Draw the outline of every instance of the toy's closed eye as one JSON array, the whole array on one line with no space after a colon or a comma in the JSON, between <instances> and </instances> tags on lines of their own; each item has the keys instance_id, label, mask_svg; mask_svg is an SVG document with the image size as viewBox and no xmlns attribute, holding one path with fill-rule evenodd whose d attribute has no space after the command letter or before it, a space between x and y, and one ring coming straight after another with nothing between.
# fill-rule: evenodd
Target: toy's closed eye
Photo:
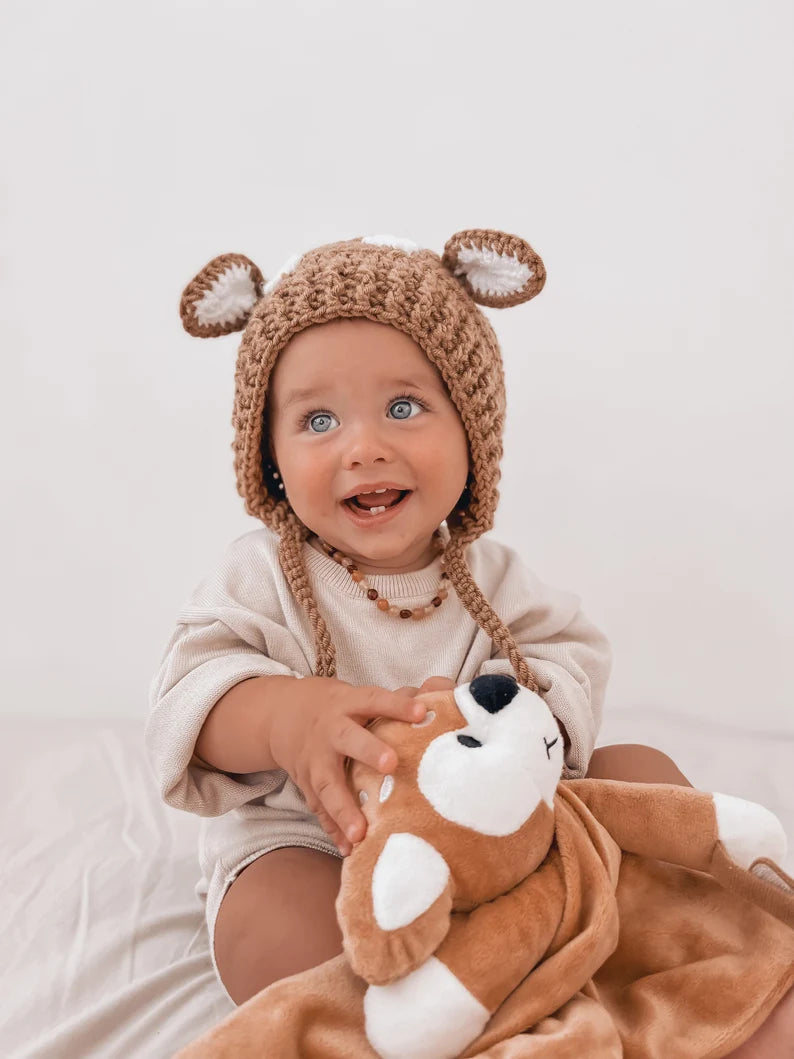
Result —
<instances>
[{"instance_id":1,"label":"toy's closed eye","mask_svg":"<svg viewBox=\"0 0 794 1059\"><path fill-rule=\"evenodd\" d=\"M550 760L550 749L559 741L559 737L557 737L549 743L544 736L544 742L547 754L547 758Z\"/></svg>"},{"instance_id":2,"label":"toy's closed eye","mask_svg":"<svg viewBox=\"0 0 794 1059\"><path fill-rule=\"evenodd\" d=\"M458 742L464 746L471 748L481 747L483 745L480 741L473 737L465 735L458 735L457 738Z\"/></svg>"}]
</instances>

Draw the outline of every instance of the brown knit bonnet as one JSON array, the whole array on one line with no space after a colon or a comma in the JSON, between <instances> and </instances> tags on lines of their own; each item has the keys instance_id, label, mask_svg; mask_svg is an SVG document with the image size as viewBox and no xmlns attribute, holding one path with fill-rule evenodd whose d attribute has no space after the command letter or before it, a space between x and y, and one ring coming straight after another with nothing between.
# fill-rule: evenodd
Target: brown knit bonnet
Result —
<instances>
[{"instance_id":1,"label":"brown knit bonnet","mask_svg":"<svg viewBox=\"0 0 794 1059\"><path fill-rule=\"evenodd\" d=\"M294 597L306 610L315 633L317 676L336 674L335 648L315 602L303 559L303 543L313 532L298 518L283 495L283 485L268 450L266 397L277 356L296 332L333 319L361 317L391 325L410 335L440 372L461 418L468 438L471 470L466 488L453 512L446 519L449 536L444 553L449 580L462 604L510 660L519 683L537 692L538 682L509 632L476 585L464 556L467 545L492 528L497 501L506 400L501 355L492 326L475 304L504 308L532 299L544 287L545 270L541 259L524 239L495 230L461 230L447 241L442 257L403 238L378 235L327 244L292 257L267 284L259 268L243 254L225 254L211 260L184 289L179 307L185 330L198 337L213 337L243 329L235 374L233 457L238 489L248 511L279 535L279 560Z\"/></svg>"}]
</instances>

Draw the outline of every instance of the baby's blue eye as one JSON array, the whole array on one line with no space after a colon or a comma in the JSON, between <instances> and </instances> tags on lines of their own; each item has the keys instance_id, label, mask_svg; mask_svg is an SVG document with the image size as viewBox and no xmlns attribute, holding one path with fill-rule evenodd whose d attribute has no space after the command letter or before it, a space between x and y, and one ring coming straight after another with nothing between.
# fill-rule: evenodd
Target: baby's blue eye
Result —
<instances>
[{"instance_id":1,"label":"baby's blue eye","mask_svg":"<svg viewBox=\"0 0 794 1059\"><path fill-rule=\"evenodd\" d=\"M316 423L319 421L321 425L320 429L311 431L314 432L327 432L327 426L326 421L330 421L333 417L326 413L321 413L311 417L308 421L308 424Z\"/></svg>"},{"instance_id":2,"label":"baby's blue eye","mask_svg":"<svg viewBox=\"0 0 794 1059\"><path fill-rule=\"evenodd\" d=\"M392 404L389 408L398 408L402 410L399 414L395 414L395 418L402 419L406 419L410 417L411 412L410 405L418 403L414 401L405 399L400 399Z\"/></svg>"}]
</instances>

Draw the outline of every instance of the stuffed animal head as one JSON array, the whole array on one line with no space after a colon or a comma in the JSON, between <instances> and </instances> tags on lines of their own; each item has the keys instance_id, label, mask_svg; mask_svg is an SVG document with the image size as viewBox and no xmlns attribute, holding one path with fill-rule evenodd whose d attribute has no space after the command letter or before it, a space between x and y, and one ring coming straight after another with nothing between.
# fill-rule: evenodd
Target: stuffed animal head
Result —
<instances>
[{"instance_id":1,"label":"stuffed animal head","mask_svg":"<svg viewBox=\"0 0 794 1059\"><path fill-rule=\"evenodd\" d=\"M421 698L428 710L425 720L415 725L383 718L373 723L373 731L397 750L399 763L393 774L385 777L359 762L353 762L348 780L359 799L368 824L367 838L346 862L346 869L355 872L357 855L366 843L369 861L374 850L378 853L373 880L376 909L378 904L377 887L409 868L417 893L441 875L448 874L452 881L452 908L467 910L508 890L539 865L548 852L554 828L553 797L562 772L563 742L555 719L542 699L509 676L485 675L449 691L426 692Z\"/></svg>"}]
</instances>

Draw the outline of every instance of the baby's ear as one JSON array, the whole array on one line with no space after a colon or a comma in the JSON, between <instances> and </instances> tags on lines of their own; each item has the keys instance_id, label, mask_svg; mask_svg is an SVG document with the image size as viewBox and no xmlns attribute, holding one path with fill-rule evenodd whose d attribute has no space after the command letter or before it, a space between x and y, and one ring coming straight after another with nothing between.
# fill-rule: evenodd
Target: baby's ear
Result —
<instances>
[{"instance_id":1,"label":"baby's ear","mask_svg":"<svg viewBox=\"0 0 794 1059\"><path fill-rule=\"evenodd\" d=\"M264 278L258 267L244 255L229 253L214 258L195 276L183 291L180 303L180 313L185 330L195 337L215 337L243 329L254 305L263 293Z\"/></svg>"},{"instance_id":2,"label":"baby's ear","mask_svg":"<svg viewBox=\"0 0 794 1059\"><path fill-rule=\"evenodd\" d=\"M490 307L508 307L530 300L543 288L546 277L545 267L540 257L524 239L497 230L485 229L475 229L457 232L446 242L442 262L456 276L475 302Z\"/></svg>"}]
</instances>

